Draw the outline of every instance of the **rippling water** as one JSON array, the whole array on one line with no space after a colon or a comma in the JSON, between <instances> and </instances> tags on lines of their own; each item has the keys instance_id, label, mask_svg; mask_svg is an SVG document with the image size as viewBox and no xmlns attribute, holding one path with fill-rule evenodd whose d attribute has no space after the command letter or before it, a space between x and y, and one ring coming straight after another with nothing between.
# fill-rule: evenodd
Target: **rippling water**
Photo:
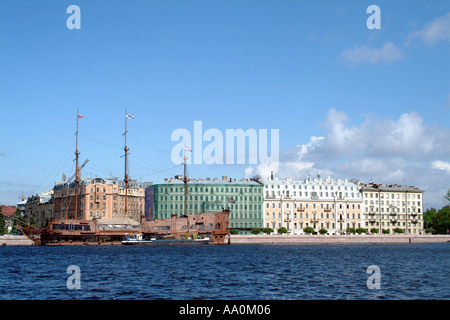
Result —
<instances>
[{"instance_id":1,"label":"rippling water","mask_svg":"<svg viewBox=\"0 0 450 320\"><path fill-rule=\"evenodd\" d=\"M273 300L365 299L376 300L413 299L450 299L450 243L406 244L260 245L190 246L84 246L64 247L12 246L0 247L0 300L16 299L63 299L158 299ZM67 280L71 275L66 272L69 265L77 265L80 269L80 279L81 289L68 289ZM380 289L368 289L367 280L370 275L366 271L371 264L380 267Z\"/></svg>"}]
</instances>

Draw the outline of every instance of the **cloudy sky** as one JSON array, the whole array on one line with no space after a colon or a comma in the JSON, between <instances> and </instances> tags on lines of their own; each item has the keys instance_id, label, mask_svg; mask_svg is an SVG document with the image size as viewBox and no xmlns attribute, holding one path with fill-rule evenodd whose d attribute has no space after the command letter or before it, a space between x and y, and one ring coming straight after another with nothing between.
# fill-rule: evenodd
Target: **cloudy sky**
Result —
<instances>
[{"instance_id":1,"label":"cloudy sky","mask_svg":"<svg viewBox=\"0 0 450 320\"><path fill-rule=\"evenodd\" d=\"M194 121L201 121L203 133L210 129L222 134L222 145L226 146L226 131L231 129L279 131L279 164L275 167L277 177L305 179L308 175L339 178L356 178L364 182L413 185L425 190L424 207L442 207L444 194L450 187L450 4L447 0L387 1L344 0L334 1L251 0L185 1L21 1L3 0L0 4L0 103L3 121L0 127L0 203L16 204L23 191L26 196L50 189L63 173L69 178L74 172L75 131L77 108L84 117L80 119L79 138L80 162L88 161L82 172L82 176L123 177L124 110L136 116L128 122L128 145L130 149L130 175L136 180L157 182L183 172L183 168L172 161L171 154L178 142L171 139L173 132L180 128L191 133L191 148L195 145ZM236 177L268 176L274 167L258 159L258 164L192 164L188 169L190 177ZM380 9L380 29L369 29L367 8L375 3ZM74 3L80 8L80 29L68 29L67 24L73 14L66 9ZM203 136L195 152L208 150L209 141Z\"/></svg>"}]
</instances>

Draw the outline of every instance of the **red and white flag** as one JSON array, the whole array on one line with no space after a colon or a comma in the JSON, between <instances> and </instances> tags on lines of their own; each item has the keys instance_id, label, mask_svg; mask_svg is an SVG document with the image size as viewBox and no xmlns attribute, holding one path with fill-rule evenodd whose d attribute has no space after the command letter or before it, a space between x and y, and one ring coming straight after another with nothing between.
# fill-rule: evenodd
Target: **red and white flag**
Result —
<instances>
[{"instance_id":1,"label":"red and white flag","mask_svg":"<svg viewBox=\"0 0 450 320\"><path fill-rule=\"evenodd\" d=\"M189 147L185 146L185 150L192 151Z\"/></svg>"},{"instance_id":2,"label":"red and white flag","mask_svg":"<svg viewBox=\"0 0 450 320\"><path fill-rule=\"evenodd\" d=\"M78 119L83 118L85 116L78 114Z\"/></svg>"}]
</instances>

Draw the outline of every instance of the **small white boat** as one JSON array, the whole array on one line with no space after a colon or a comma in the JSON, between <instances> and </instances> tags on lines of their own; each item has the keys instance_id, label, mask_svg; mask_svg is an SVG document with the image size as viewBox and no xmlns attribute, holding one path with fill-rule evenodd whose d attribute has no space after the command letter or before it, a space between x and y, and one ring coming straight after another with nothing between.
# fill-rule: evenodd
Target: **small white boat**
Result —
<instances>
[{"instance_id":1,"label":"small white boat","mask_svg":"<svg viewBox=\"0 0 450 320\"><path fill-rule=\"evenodd\" d=\"M146 240L143 239L143 235L141 234L139 234L134 236L128 237L130 236L126 235L126 240L122 241L122 244L125 245L138 245L147 244L151 244L154 239Z\"/></svg>"},{"instance_id":2,"label":"small white boat","mask_svg":"<svg viewBox=\"0 0 450 320\"><path fill-rule=\"evenodd\" d=\"M128 234L126 240L120 242L124 245L148 245L152 244L153 245L164 244L168 245L175 244L210 244L210 237L203 238L175 239L172 238L162 239L151 238L150 240L144 240L142 234L137 235L128 237Z\"/></svg>"}]
</instances>

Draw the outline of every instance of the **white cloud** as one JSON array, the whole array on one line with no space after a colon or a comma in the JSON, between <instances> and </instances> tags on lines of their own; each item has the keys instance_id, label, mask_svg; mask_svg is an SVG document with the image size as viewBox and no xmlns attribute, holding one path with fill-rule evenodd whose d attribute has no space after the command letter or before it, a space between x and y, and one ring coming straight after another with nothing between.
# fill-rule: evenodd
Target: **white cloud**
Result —
<instances>
[{"instance_id":1,"label":"white cloud","mask_svg":"<svg viewBox=\"0 0 450 320\"><path fill-rule=\"evenodd\" d=\"M440 129L425 125L421 116L414 112L402 114L398 120L385 119L374 124L373 129L365 133L369 134L363 139L370 139L367 148L367 153L374 156L384 156L397 155L421 157L427 157L435 151L438 139L438 135L441 131Z\"/></svg>"},{"instance_id":2,"label":"white cloud","mask_svg":"<svg viewBox=\"0 0 450 320\"><path fill-rule=\"evenodd\" d=\"M450 175L450 163L438 160L437 161L433 161L431 164L431 167L435 169L446 171L446 173Z\"/></svg>"},{"instance_id":3,"label":"white cloud","mask_svg":"<svg viewBox=\"0 0 450 320\"><path fill-rule=\"evenodd\" d=\"M304 179L309 175L313 177L319 175L323 177L331 176L337 178L356 178L366 182L373 182L387 184L403 184L414 185L426 191L428 204L438 207L442 204L432 202L442 198L439 192L444 189L448 189L448 176L436 173L434 169L441 169L450 174L450 163L436 160L440 158L450 158L450 129L435 125L425 124L423 118L416 112L403 113L398 119L380 119L373 117L364 121L358 125L349 125L350 120L347 114L334 109L330 109L322 126L325 132L324 136L318 137L312 136L306 144L294 146L280 151L279 171L275 174L281 178L290 177L298 179ZM245 172L247 178L258 174L265 178L270 176L271 168L262 165L247 168Z\"/></svg>"},{"instance_id":4,"label":"white cloud","mask_svg":"<svg viewBox=\"0 0 450 320\"><path fill-rule=\"evenodd\" d=\"M450 12L443 16L436 19L430 23L426 24L421 30L411 32L408 36L407 43L410 44L417 39L428 45L433 45L441 41L450 41Z\"/></svg>"},{"instance_id":5,"label":"white cloud","mask_svg":"<svg viewBox=\"0 0 450 320\"><path fill-rule=\"evenodd\" d=\"M313 170L314 162L310 161L304 160L305 156L313 152L323 141L325 137L318 137L312 136L310 142L304 145L299 145L283 150L280 156L280 162L273 166L265 164L261 164L255 167L247 167L244 171L245 177L252 177L259 176L266 178L270 176L272 172L275 174L282 176L291 176L299 178Z\"/></svg>"},{"instance_id":6,"label":"white cloud","mask_svg":"<svg viewBox=\"0 0 450 320\"><path fill-rule=\"evenodd\" d=\"M446 143L450 137L450 129L429 125L423 124L423 119L417 112L404 113L397 119L368 119L358 126L348 126L349 118L345 113L330 109L322 126L327 133L320 145L315 147L315 154L320 155L321 158L334 159L341 156L357 153L361 156L378 158L385 157L405 156L417 158L427 159L437 153L450 156L450 146Z\"/></svg>"},{"instance_id":7,"label":"white cloud","mask_svg":"<svg viewBox=\"0 0 450 320\"><path fill-rule=\"evenodd\" d=\"M351 48L344 50L341 54L341 58L346 61L353 65L357 65L363 63L368 63L373 65L384 62L394 62L401 59L405 56L402 51L398 48L391 42L387 42L380 48L372 48L365 46L355 46Z\"/></svg>"},{"instance_id":8,"label":"white cloud","mask_svg":"<svg viewBox=\"0 0 450 320\"><path fill-rule=\"evenodd\" d=\"M352 48L345 49L341 54L341 59L349 63L353 66L367 63L373 65L380 63L397 61L405 57L404 52L393 43L389 41L385 43L381 48L374 48L366 46L355 46ZM428 45L433 45L444 40L450 42L450 12L443 16L438 18L427 24L420 30L410 32L407 38L406 44L408 45L418 40Z\"/></svg>"}]
</instances>

